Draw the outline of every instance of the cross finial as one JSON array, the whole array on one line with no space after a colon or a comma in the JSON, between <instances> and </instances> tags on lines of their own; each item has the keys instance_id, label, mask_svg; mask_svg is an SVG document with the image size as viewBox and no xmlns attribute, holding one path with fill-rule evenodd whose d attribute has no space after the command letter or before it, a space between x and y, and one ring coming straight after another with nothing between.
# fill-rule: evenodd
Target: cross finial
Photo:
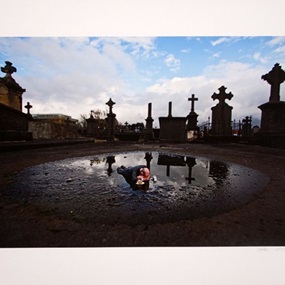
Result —
<instances>
[{"instance_id":1,"label":"cross finial","mask_svg":"<svg viewBox=\"0 0 285 285\"><path fill-rule=\"evenodd\" d=\"M27 114L30 115L30 110L33 106L29 104L31 103L27 102L27 105L25 107L27 110Z\"/></svg>"},{"instance_id":2,"label":"cross finial","mask_svg":"<svg viewBox=\"0 0 285 285\"><path fill-rule=\"evenodd\" d=\"M226 99L231 100L231 99L233 96L233 94L231 92L227 93L225 91L227 88L225 86L221 86L218 90L220 91L219 94L213 93L214 94L210 97L214 100L218 99L220 101L218 102L224 104Z\"/></svg>"},{"instance_id":3,"label":"cross finial","mask_svg":"<svg viewBox=\"0 0 285 285\"><path fill-rule=\"evenodd\" d=\"M198 98L195 98L195 95L193 94L192 93L191 98L188 98L188 101L191 101L191 112L194 112L194 101L198 101Z\"/></svg>"},{"instance_id":4,"label":"cross finial","mask_svg":"<svg viewBox=\"0 0 285 285\"><path fill-rule=\"evenodd\" d=\"M2 72L8 74L6 75L11 75L12 73L17 72L17 70L13 65L12 67L12 63L8 61L5 61L6 65L3 67L1 67L1 70Z\"/></svg>"},{"instance_id":5,"label":"cross finial","mask_svg":"<svg viewBox=\"0 0 285 285\"><path fill-rule=\"evenodd\" d=\"M112 108L115 103L116 102L113 102L111 98L110 98L108 102L105 104L108 105L110 109L109 110L110 115L112 112Z\"/></svg>"}]
</instances>

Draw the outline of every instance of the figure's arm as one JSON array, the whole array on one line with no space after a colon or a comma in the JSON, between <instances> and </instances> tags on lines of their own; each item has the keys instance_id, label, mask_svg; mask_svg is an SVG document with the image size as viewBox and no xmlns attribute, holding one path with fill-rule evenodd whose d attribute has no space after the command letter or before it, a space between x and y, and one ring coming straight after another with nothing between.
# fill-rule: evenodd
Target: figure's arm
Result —
<instances>
[{"instance_id":1,"label":"figure's arm","mask_svg":"<svg viewBox=\"0 0 285 285\"><path fill-rule=\"evenodd\" d=\"M137 181L137 177L139 172L139 169L142 168L147 167L144 165L139 165L134 167L133 166L132 173L132 181Z\"/></svg>"}]
</instances>

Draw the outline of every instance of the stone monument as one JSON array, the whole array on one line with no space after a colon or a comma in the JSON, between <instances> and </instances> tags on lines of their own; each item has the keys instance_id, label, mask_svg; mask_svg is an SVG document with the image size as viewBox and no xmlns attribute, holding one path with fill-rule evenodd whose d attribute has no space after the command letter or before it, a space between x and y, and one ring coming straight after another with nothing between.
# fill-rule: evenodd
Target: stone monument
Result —
<instances>
[{"instance_id":1,"label":"stone monument","mask_svg":"<svg viewBox=\"0 0 285 285\"><path fill-rule=\"evenodd\" d=\"M105 104L109 106L109 113L107 115L107 132L108 130L107 136L107 140L109 141L113 141L114 139L115 120L116 115L112 111L113 105L116 103L111 100L111 97L108 102Z\"/></svg>"},{"instance_id":2,"label":"stone monument","mask_svg":"<svg viewBox=\"0 0 285 285\"><path fill-rule=\"evenodd\" d=\"M6 74L4 78L0 78L0 141L27 140L33 140L32 132L28 132L29 126L29 121L33 120L28 109L28 114L22 113L22 95L26 90L21 87L15 80L11 75L18 70L13 66L11 62L7 61L4 67L1 67L1 71ZM27 108L31 108L29 104Z\"/></svg>"},{"instance_id":3,"label":"stone monument","mask_svg":"<svg viewBox=\"0 0 285 285\"><path fill-rule=\"evenodd\" d=\"M277 62L270 72L264 75L260 78L266 81L271 85L270 93L269 102L263 104L257 107L262 111L261 118L261 125L259 130L258 135L262 144L266 146L276 147L280 147L285 148L285 102L280 100L280 86L285 80L285 72Z\"/></svg>"},{"instance_id":4,"label":"stone monument","mask_svg":"<svg viewBox=\"0 0 285 285\"><path fill-rule=\"evenodd\" d=\"M187 117L188 122L187 125L186 129L187 131L187 140L190 141L194 140L199 137L198 136L199 129L197 125L198 119L197 121L198 115L194 110L194 102L199 100L198 99L197 97L196 99L194 94L192 94L191 98L188 98L188 101L191 101L191 109L189 114Z\"/></svg>"},{"instance_id":5,"label":"stone monument","mask_svg":"<svg viewBox=\"0 0 285 285\"><path fill-rule=\"evenodd\" d=\"M153 121L154 121L152 117L151 116L152 107L152 103L148 103L148 117L146 119L146 124L145 137L145 141L152 140L154 138L153 127Z\"/></svg>"},{"instance_id":6,"label":"stone monument","mask_svg":"<svg viewBox=\"0 0 285 285\"><path fill-rule=\"evenodd\" d=\"M232 120L232 108L234 107L229 106L225 101L226 99L231 100L232 96L234 95L230 92L231 93L226 93L226 87L222 86L219 89L219 94L214 93L212 96L213 101L214 100L218 99L219 103L215 106L211 108L212 110L212 123L211 136L216 136L221 138L232 137L231 118Z\"/></svg>"},{"instance_id":7,"label":"stone monument","mask_svg":"<svg viewBox=\"0 0 285 285\"><path fill-rule=\"evenodd\" d=\"M92 116L93 110L91 110L90 112L90 116L87 120L86 118L87 128L86 136L87 135L89 137L95 137L96 135L96 121L93 115Z\"/></svg>"},{"instance_id":8,"label":"stone monument","mask_svg":"<svg viewBox=\"0 0 285 285\"><path fill-rule=\"evenodd\" d=\"M22 112L22 95L26 90L21 87L15 80L12 76L13 73L18 71L17 70L10 61L5 61L6 65L3 67L1 67L1 72L6 73L5 77L1 78L0 79L0 103L1 103Z\"/></svg>"},{"instance_id":9,"label":"stone monument","mask_svg":"<svg viewBox=\"0 0 285 285\"><path fill-rule=\"evenodd\" d=\"M186 123L187 117L173 117L172 114L172 102L169 102L169 112L168 117L159 117L160 130L159 135L159 141L176 142L185 142L186 140Z\"/></svg>"},{"instance_id":10,"label":"stone monument","mask_svg":"<svg viewBox=\"0 0 285 285\"><path fill-rule=\"evenodd\" d=\"M249 139L251 137L252 133L251 126L252 128L251 121L252 123L252 118L248 116L246 116L242 121L242 128L241 132L242 138Z\"/></svg>"}]
</instances>

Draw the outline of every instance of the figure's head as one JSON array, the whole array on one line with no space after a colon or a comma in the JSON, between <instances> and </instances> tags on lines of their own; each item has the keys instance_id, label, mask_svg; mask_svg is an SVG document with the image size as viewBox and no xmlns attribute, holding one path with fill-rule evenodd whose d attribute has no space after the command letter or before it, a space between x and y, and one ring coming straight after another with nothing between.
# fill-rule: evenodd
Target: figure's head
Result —
<instances>
[{"instance_id":1,"label":"figure's head","mask_svg":"<svg viewBox=\"0 0 285 285\"><path fill-rule=\"evenodd\" d=\"M148 168L144 167L145 168L140 168L140 175L144 177L145 179L149 179L150 176L150 172Z\"/></svg>"}]
</instances>

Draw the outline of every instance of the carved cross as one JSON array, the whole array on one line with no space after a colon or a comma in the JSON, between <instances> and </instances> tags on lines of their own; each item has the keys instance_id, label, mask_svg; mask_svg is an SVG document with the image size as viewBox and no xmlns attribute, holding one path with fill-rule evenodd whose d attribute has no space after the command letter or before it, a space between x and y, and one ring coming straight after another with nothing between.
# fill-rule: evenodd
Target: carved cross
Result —
<instances>
[{"instance_id":1,"label":"carved cross","mask_svg":"<svg viewBox=\"0 0 285 285\"><path fill-rule=\"evenodd\" d=\"M30 114L30 110L33 106L29 104L31 103L27 102L27 105L25 107L27 110L27 114Z\"/></svg>"},{"instance_id":2,"label":"carved cross","mask_svg":"<svg viewBox=\"0 0 285 285\"><path fill-rule=\"evenodd\" d=\"M8 61L5 61L6 65L5 67L1 67L1 70L2 72L8 74L6 75L11 75L12 73L17 72L17 70L13 65L12 67L12 63Z\"/></svg>"},{"instance_id":3,"label":"carved cross","mask_svg":"<svg viewBox=\"0 0 285 285\"><path fill-rule=\"evenodd\" d=\"M194 112L194 101L198 101L198 99L197 97L196 99L194 94L192 94L191 98L188 98L188 101L191 101L191 112Z\"/></svg>"},{"instance_id":4,"label":"carved cross","mask_svg":"<svg viewBox=\"0 0 285 285\"><path fill-rule=\"evenodd\" d=\"M225 101L226 99L231 100L231 99L233 96L233 94L231 92L227 93L225 91L227 88L223 86L221 86L218 90L220 91L219 94L213 93L214 94L210 97L214 100L218 99L221 104L225 103Z\"/></svg>"},{"instance_id":5,"label":"carved cross","mask_svg":"<svg viewBox=\"0 0 285 285\"><path fill-rule=\"evenodd\" d=\"M270 96L270 101L280 101L280 86L285 80L285 74L284 70L282 70L281 66L277 63L276 63L270 72L264 75L260 78L266 81L271 85Z\"/></svg>"},{"instance_id":6,"label":"carved cross","mask_svg":"<svg viewBox=\"0 0 285 285\"><path fill-rule=\"evenodd\" d=\"M112 108L115 103L116 102L113 102L111 98L110 98L108 102L105 104L109 106L109 113L112 114Z\"/></svg>"}]
</instances>

